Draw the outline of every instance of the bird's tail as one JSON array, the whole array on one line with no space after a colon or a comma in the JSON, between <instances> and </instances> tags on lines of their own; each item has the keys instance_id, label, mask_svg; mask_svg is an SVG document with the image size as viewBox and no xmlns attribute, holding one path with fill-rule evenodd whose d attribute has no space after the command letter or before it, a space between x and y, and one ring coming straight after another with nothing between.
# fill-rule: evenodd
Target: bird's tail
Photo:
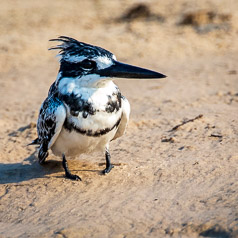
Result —
<instances>
[{"instance_id":1,"label":"bird's tail","mask_svg":"<svg viewBox=\"0 0 238 238\"><path fill-rule=\"evenodd\" d=\"M36 139L31 142L32 143L27 144L27 146L32 145L36 145L40 144L39 138L36 138Z\"/></svg>"}]
</instances>

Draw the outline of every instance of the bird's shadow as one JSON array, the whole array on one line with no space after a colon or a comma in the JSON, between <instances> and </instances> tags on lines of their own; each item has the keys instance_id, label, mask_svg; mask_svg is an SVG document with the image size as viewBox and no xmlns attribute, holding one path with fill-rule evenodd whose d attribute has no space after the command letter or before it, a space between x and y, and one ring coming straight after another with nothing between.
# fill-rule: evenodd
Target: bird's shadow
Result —
<instances>
[{"instance_id":1,"label":"bird's shadow","mask_svg":"<svg viewBox=\"0 0 238 238\"><path fill-rule=\"evenodd\" d=\"M49 177L49 175L53 176L54 177L60 177L59 175L51 175L57 173L62 172L62 176L61 177L64 178L64 171L62 167L62 162L60 161L52 160L48 160L42 165L39 164L37 158L33 152L29 157L25 158L22 163L0 163L0 184L17 183L27 181L32 179ZM83 171L92 172L96 173L101 174L100 170L92 170L87 168L88 166L84 163L82 167L83 167L83 169L75 170L71 170L78 172Z\"/></svg>"}]
</instances>

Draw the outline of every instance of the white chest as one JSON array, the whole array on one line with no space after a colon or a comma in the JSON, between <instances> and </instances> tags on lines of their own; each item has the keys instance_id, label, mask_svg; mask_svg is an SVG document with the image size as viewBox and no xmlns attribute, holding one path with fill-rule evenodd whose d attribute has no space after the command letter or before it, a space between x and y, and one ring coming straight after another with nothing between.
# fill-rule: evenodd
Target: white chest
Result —
<instances>
[{"instance_id":1,"label":"white chest","mask_svg":"<svg viewBox=\"0 0 238 238\"><path fill-rule=\"evenodd\" d=\"M67 84L62 91L64 93L61 98L65 105L67 113L64 125L55 143L52 147L52 151L57 155L61 155L63 152L66 155L72 156L83 153L88 153L97 150L104 150L107 145L114 137L118 128L122 116L121 99L121 95L116 85L111 82L111 83L100 88L86 88L84 87L80 88Z\"/></svg>"},{"instance_id":2,"label":"white chest","mask_svg":"<svg viewBox=\"0 0 238 238\"><path fill-rule=\"evenodd\" d=\"M85 153L91 153L96 151L100 151L104 152L109 143L114 137L116 133L117 129L118 128L115 128L109 132L103 135L94 137L92 136L87 136L79 133L75 131L70 132L64 128L63 128L59 136L54 144L51 148L54 154L58 156L61 156L63 152L66 156L76 156Z\"/></svg>"}]
</instances>

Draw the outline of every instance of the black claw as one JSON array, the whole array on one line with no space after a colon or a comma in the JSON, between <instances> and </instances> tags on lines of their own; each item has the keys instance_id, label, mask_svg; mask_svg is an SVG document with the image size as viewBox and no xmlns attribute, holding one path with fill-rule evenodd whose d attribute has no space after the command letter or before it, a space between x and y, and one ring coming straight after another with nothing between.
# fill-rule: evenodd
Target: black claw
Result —
<instances>
[{"instance_id":1,"label":"black claw","mask_svg":"<svg viewBox=\"0 0 238 238\"><path fill-rule=\"evenodd\" d=\"M82 181L82 179L78 176L70 173L66 173L68 174L65 174L65 177L69 179L78 181L78 180Z\"/></svg>"},{"instance_id":2,"label":"black claw","mask_svg":"<svg viewBox=\"0 0 238 238\"><path fill-rule=\"evenodd\" d=\"M110 172L113 167L114 169L114 165L110 164L110 166L103 170L102 173L105 174L109 173Z\"/></svg>"},{"instance_id":3,"label":"black claw","mask_svg":"<svg viewBox=\"0 0 238 238\"><path fill-rule=\"evenodd\" d=\"M64 154L62 155L63 159L62 164L65 171L65 177L71 179L71 180L75 180L78 181L78 180L82 181L82 180L79 176L71 174L70 169L69 171L67 161Z\"/></svg>"}]
</instances>

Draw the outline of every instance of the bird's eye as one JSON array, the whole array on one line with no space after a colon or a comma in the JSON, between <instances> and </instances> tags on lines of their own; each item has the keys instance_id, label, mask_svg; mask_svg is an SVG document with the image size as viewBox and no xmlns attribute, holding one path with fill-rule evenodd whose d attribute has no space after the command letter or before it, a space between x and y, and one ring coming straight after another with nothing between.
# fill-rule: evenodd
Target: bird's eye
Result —
<instances>
[{"instance_id":1,"label":"bird's eye","mask_svg":"<svg viewBox=\"0 0 238 238\"><path fill-rule=\"evenodd\" d=\"M84 60L80 63L81 67L82 67L86 69L91 69L95 68L96 64L95 61L90 60L86 59Z\"/></svg>"}]
</instances>

